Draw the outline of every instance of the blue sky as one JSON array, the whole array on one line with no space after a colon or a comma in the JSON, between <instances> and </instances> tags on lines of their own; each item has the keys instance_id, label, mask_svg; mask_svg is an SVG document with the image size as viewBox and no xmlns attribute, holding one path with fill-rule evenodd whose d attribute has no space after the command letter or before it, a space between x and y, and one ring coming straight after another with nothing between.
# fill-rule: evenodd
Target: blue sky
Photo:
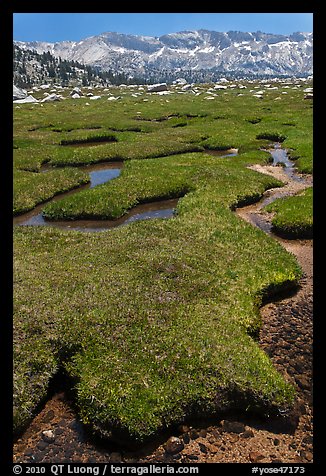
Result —
<instances>
[{"instance_id":1,"label":"blue sky","mask_svg":"<svg viewBox=\"0 0 326 476\"><path fill-rule=\"evenodd\" d=\"M22 41L47 41L52 42L66 40L76 41L108 31L150 36L157 36L178 31L202 29L221 31L237 30L242 31L262 31L268 33L290 34L297 31L312 32L313 13L14 13L14 39Z\"/></svg>"}]
</instances>

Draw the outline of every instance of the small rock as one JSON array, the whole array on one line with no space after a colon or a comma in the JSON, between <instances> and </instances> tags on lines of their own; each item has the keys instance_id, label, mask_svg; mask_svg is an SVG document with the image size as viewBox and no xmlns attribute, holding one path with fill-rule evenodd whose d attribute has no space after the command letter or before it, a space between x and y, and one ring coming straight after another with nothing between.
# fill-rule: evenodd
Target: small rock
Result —
<instances>
[{"instance_id":1,"label":"small rock","mask_svg":"<svg viewBox=\"0 0 326 476\"><path fill-rule=\"evenodd\" d=\"M250 429L246 429L242 434L241 432L241 437L244 438L250 438L254 437L254 434L252 430Z\"/></svg>"},{"instance_id":2,"label":"small rock","mask_svg":"<svg viewBox=\"0 0 326 476\"><path fill-rule=\"evenodd\" d=\"M266 457L261 453L254 451L253 451L249 453L249 457L250 461L255 463L260 461Z\"/></svg>"},{"instance_id":3,"label":"small rock","mask_svg":"<svg viewBox=\"0 0 326 476\"><path fill-rule=\"evenodd\" d=\"M222 430L226 432L239 433L243 433L245 430L245 426L242 422L224 420L221 422L222 428Z\"/></svg>"},{"instance_id":4,"label":"small rock","mask_svg":"<svg viewBox=\"0 0 326 476\"><path fill-rule=\"evenodd\" d=\"M197 439L199 436L199 432L198 434L197 430L193 429L191 429L190 434L190 438L193 439Z\"/></svg>"},{"instance_id":5,"label":"small rock","mask_svg":"<svg viewBox=\"0 0 326 476\"><path fill-rule=\"evenodd\" d=\"M312 461L313 457L313 454L309 451L303 451L301 455L302 457L308 461Z\"/></svg>"},{"instance_id":6,"label":"small rock","mask_svg":"<svg viewBox=\"0 0 326 476\"><path fill-rule=\"evenodd\" d=\"M178 453L179 454L176 454L172 455L172 460L175 460L176 461L180 459L182 455Z\"/></svg>"},{"instance_id":7,"label":"small rock","mask_svg":"<svg viewBox=\"0 0 326 476\"><path fill-rule=\"evenodd\" d=\"M185 434L181 435L182 441L183 439L184 444L188 444L190 441L190 437L188 433L183 433Z\"/></svg>"},{"instance_id":8,"label":"small rock","mask_svg":"<svg viewBox=\"0 0 326 476\"><path fill-rule=\"evenodd\" d=\"M42 432L42 437L45 442L50 443L54 442L55 440L55 436L53 431L51 430L46 430Z\"/></svg>"},{"instance_id":9,"label":"small rock","mask_svg":"<svg viewBox=\"0 0 326 476\"><path fill-rule=\"evenodd\" d=\"M201 429L199 432L199 436L203 438L205 438L207 435L207 431L205 429Z\"/></svg>"},{"instance_id":10,"label":"small rock","mask_svg":"<svg viewBox=\"0 0 326 476\"><path fill-rule=\"evenodd\" d=\"M189 431L189 427L186 425L180 425L178 428L179 432L182 433L187 433Z\"/></svg>"},{"instance_id":11,"label":"small rock","mask_svg":"<svg viewBox=\"0 0 326 476\"><path fill-rule=\"evenodd\" d=\"M208 451L207 446L202 443L198 443L200 451L203 453L207 453Z\"/></svg>"},{"instance_id":12,"label":"small rock","mask_svg":"<svg viewBox=\"0 0 326 476\"><path fill-rule=\"evenodd\" d=\"M177 437L171 436L166 443L165 447L165 451L170 454L175 454L183 450L184 446L184 444L181 439Z\"/></svg>"},{"instance_id":13,"label":"small rock","mask_svg":"<svg viewBox=\"0 0 326 476\"><path fill-rule=\"evenodd\" d=\"M276 437L273 441L273 442L275 446L279 446L280 442L281 441L277 438Z\"/></svg>"},{"instance_id":14,"label":"small rock","mask_svg":"<svg viewBox=\"0 0 326 476\"><path fill-rule=\"evenodd\" d=\"M189 454L188 456L187 454L187 458L191 460L198 460L199 459L198 456Z\"/></svg>"}]
</instances>

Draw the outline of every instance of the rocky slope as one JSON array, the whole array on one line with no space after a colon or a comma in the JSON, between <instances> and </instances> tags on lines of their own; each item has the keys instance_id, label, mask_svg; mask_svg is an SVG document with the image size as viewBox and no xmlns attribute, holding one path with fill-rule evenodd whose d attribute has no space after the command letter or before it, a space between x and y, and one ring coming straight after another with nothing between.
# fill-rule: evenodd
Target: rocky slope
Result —
<instances>
[{"instance_id":1,"label":"rocky slope","mask_svg":"<svg viewBox=\"0 0 326 476\"><path fill-rule=\"evenodd\" d=\"M245 74L268 75L307 75L312 74L313 53L313 34L296 32L290 35L281 35L258 32L241 32L237 31L221 32L203 30L172 33L158 37L139 36L110 32L86 38L78 42L64 41L55 43L39 42L14 42L19 48L35 50L40 54L48 50L53 56L66 60L72 60L104 70L118 71L133 76L144 76L157 71L168 71L172 72L189 71L196 72L204 70Z\"/></svg>"}]
</instances>

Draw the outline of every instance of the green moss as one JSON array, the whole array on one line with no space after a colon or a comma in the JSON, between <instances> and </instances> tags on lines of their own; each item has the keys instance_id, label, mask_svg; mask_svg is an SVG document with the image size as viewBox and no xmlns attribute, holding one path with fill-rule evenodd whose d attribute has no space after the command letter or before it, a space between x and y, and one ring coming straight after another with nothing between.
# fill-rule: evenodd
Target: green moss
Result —
<instances>
[{"instance_id":1,"label":"green moss","mask_svg":"<svg viewBox=\"0 0 326 476\"><path fill-rule=\"evenodd\" d=\"M272 220L273 231L278 234L292 238L312 238L313 232L313 188L308 188L308 189L295 196L279 199L265 207L265 210L269 212L275 212L275 215Z\"/></svg>"},{"instance_id":2,"label":"green moss","mask_svg":"<svg viewBox=\"0 0 326 476\"><path fill-rule=\"evenodd\" d=\"M14 186L13 209L13 214L17 215L32 209L38 204L43 202L51 198L60 193L73 189L89 182L89 178L88 174L78 170L66 168L65 170L56 170L45 173L34 173L14 169Z\"/></svg>"}]
</instances>

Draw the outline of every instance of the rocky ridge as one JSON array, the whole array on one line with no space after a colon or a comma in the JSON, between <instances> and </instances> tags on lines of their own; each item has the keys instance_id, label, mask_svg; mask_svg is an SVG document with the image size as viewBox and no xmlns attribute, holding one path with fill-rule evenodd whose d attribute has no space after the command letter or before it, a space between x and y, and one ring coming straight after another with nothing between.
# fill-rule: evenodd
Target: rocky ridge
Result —
<instances>
[{"instance_id":1,"label":"rocky ridge","mask_svg":"<svg viewBox=\"0 0 326 476\"><path fill-rule=\"evenodd\" d=\"M282 35L259 32L241 32L237 31L221 32L205 30L172 33L156 37L129 35L112 32L103 33L99 35L86 38L78 42L72 41L64 41L53 43L36 41L30 42L15 41L15 45L23 49L34 50L40 54L49 51L54 57L66 60L72 60L98 68L102 71L119 71L131 76L150 76L160 71L161 75L165 72L173 73L190 70L193 74L200 71L213 71L259 75L312 75L313 59L313 34L297 32L290 35Z\"/></svg>"}]
</instances>

